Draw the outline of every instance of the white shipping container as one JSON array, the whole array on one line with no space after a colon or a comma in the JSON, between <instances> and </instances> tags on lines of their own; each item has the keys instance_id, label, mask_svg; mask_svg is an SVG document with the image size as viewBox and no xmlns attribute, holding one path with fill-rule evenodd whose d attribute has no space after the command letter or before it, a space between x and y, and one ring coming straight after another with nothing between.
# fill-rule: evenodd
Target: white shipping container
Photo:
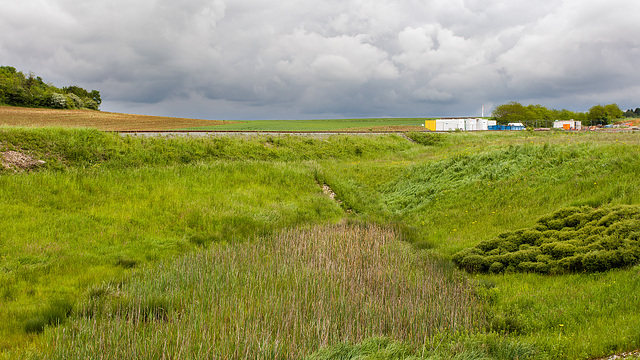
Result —
<instances>
[{"instance_id":1,"label":"white shipping container","mask_svg":"<svg viewBox=\"0 0 640 360\"><path fill-rule=\"evenodd\" d=\"M457 129L464 130L464 120L460 119L440 119L436 120L436 131L454 131Z\"/></svg>"},{"instance_id":2,"label":"white shipping container","mask_svg":"<svg viewBox=\"0 0 640 360\"><path fill-rule=\"evenodd\" d=\"M477 119L465 119L465 131L473 131L477 130Z\"/></svg>"}]
</instances>

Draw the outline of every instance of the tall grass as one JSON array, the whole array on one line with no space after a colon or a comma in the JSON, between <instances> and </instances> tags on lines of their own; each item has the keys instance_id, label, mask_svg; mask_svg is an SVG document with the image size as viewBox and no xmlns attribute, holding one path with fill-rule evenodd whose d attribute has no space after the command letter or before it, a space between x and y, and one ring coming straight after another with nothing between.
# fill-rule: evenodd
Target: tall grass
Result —
<instances>
[{"instance_id":1,"label":"tall grass","mask_svg":"<svg viewBox=\"0 0 640 360\"><path fill-rule=\"evenodd\" d=\"M620 352L634 350L640 347L640 313L637 308L640 301L640 265L631 268L600 273L557 276L543 276L532 274L508 274L496 276L482 276L483 283L492 285L483 292L489 303L493 304L489 317L490 329L502 334L509 334L510 338L534 345L541 352L553 359L585 359L605 356Z\"/></svg>"},{"instance_id":2,"label":"tall grass","mask_svg":"<svg viewBox=\"0 0 640 360\"><path fill-rule=\"evenodd\" d=\"M47 341L57 345L51 357L69 359L89 358L98 354L104 359L211 358L238 359L297 359L328 345L343 342L358 342L370 337L384 336L420 346L440 333L469 332L484 324L483 311L466 282L400 241L392 231L372 225L358 226L340 225L287 230L273 237L257 239L249 243L216 246L205 252L189 255L160 266L146 268L118 289L84 303L71 324L46 333Z\"/></svg>"},{"instance_id":3,"label":"tall grass","mask_svg":"<svg viewBox=\"0 0 640 360\"><path fill-rule=\"evenodd\" d=\"M0 229L0 320L0 348L13 347L26 341L27 323L38 320L51 300L61 296L74 298L85 288L95 283L125 277L130 268L187 252L219 242L241 241L254 234L266 233L297 224L338 221L344 214L339 206L323 195L313 176L313 166L306 164L245 162L215 162L210 164L132 169L72 169L62 172L48 171L17 175L0 176L0 216L3 220Z\"/></svg>"}]
</instances>

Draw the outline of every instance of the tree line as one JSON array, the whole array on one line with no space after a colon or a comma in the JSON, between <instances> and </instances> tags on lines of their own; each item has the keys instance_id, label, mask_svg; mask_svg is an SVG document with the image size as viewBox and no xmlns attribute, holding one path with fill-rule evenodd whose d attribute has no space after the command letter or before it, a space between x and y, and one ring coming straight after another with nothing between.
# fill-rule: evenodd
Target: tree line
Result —
<instances>
[{"instance_id":1,"label":"tree line","mask_svg":"<svg viewBox=\"0 0 640 360\"><path fill-rule=\"evenodd\" d=\"M579 120L585 125L606 125L610 124L616 120L626 117L640 117L640 108L637 108L638 114L630 110L623 112L617 104L599 105L592 106L587 112L577 112L564 109L560 110L554 109L550 109L538 104L532 104L525 106L515 101L500 105L495 108L492 113L493 117L501 124L514 123L522 123L531 126L536 126L551 127L554 120Z\"/></svg>"},{"instance_id":2,"label":"tree line","mask_svg":"<svg viewBox=\"0 0 640 360\"><path fill-rule=\"evenodd\" d=\"M10 66L0 66L0 104L14 106L65 109L87 109L98 110L102 101L99 91L95 90L88 91L78 86L73 85L68 87L58 88L50 84L45 83L42 78L31 73L27 75Z\"/></svg>"},{"instance_id":3,"label":"tree line","mask_svg":"<svg viewBox=\"0 0 640 360\"><path fill-rule=\"evenodd\" d=\"M630 118L640 118L640 108L636 107L635 110L628 109L624 114L625 117Z\"/></svg>"}]
</instances>

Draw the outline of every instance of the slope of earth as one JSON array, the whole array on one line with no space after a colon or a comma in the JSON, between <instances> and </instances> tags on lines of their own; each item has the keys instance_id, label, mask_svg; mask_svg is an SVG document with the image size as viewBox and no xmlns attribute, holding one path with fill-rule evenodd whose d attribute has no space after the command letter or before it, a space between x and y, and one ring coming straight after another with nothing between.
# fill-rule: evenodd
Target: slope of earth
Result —
<instances>
[{"instance_id":1,"label":"slope of earth","mask_svg":"<svg viewBox=\"0 0 640 360\"><path fill-rule=\"evenodd\" d=\"M126 114L87 110L62 110L0 106L0 126L49 127L79 127L94 128L105 131L140 131L171 130L182 128L212 127L218 125L231 124L231 121L205 120Z\"/></svg>"}]
</instances>

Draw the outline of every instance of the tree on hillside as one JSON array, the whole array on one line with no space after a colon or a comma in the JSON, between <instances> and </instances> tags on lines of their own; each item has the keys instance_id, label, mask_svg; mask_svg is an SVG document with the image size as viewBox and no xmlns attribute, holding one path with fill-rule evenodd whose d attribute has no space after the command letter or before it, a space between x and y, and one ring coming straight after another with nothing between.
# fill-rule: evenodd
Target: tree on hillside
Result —
<instances>
[{"instance_id":1,"label":"tree on hillside","mask_svg":"<svg viewBox=\"0 0 640 360\"><path fill-rule=\"evenodd\" d=\"M550 110L543 106L539 104L535 105L531 104L527 106L528 113L532 118L525 120L554 120L554 115L552 110Z\"/></svg>"},{"instance_id":2,"label":"tree on hillside","mask_svg":"<svg viewBox=\"0 0 640 360\"><path fill-rule=\"evenodd\" d=\"M102 100L101 100L99 91L93 90L89 92L77 86L72 86L61 89L46 83L39 77L30 72L27 76L23 73L10 66L0 66L0 104L25 107L36 107L59 108L63 109L84 108L98 110Z\"/></svg>"},{"instance_id":3,"label":"tree on hillside","mask_svg":"<svg viewBox=\"0 0 640 360\"><path fill-rule=\"evenodd\" d=\"M506 104L497 106L494 110L492 114L500 124L504 124L516 122L520 122L530 126L544 126L551 127L554 120L568 120L572 119L582 121L586 120L586 114L570 111L565 109L561 110L549 109L539 104L532 104L524 106L518 102L513 101Z\"/></svg>"},{"instance_id":4,"label":"tree on hillside","mask_svg":"<svg viewBox=\"0 0 640 360\"><path fill-rule=\"evenodd\" d=\"M613 103L614 104L605 105L605 108L612 119L620 119L624 117L624 114L617 104Z\"/></svg>"},{"instance_id":5,"label":"tree on hillside","mask_svg":"<svg viewBox=\"0 0 640 360\"><path fill-rule=\"evenodd\" d=\"M623 118L624 114L617 104L613 104L605 105L596 105L590 108L588 114L588 119L592 125L608 125L615 119Z\"/></svg>"},{"instance_id":6,"label":"tree on hillside","mask_svg":"<svg viewBox=\"0 0 640 360\"><path fill-rule=\"evenodd\" d=\"M514 101L509 102L509 103L497 106L492 112L492 114L496 119L499 123L504 124L512 122L521 122L527 120L531 118L531 114L529 109L518 102Z\"/></svg>"}]
</instances>

